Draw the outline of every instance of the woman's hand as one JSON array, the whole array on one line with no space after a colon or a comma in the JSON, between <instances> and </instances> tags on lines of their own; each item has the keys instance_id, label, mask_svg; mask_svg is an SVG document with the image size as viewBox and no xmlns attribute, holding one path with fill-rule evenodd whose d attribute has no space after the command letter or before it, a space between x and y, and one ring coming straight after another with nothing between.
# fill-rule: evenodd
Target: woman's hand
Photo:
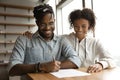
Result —
<instances>
[{"instance_id":1,"label":"woman's hand","mask_svg":"<svg viewBox=\"0 0 120 80\"><path fill-rule=\"evenodd\" d=\"M99 72L103 70L103 68L102 64L98 63L97 64L91 65L88 67L87 71L88 73L92 73Z\"/></svg>"},{"instance_id":2,"label":"woman's hand","mask_svg":"<svg viewBox=\"0 0 120 80\"><path fill-rule=\"evenodd\" d=\"M30 39L32 38L32 33L29 31L26 31L26 32L22 34Z\"/></svg>"}]
</instances>

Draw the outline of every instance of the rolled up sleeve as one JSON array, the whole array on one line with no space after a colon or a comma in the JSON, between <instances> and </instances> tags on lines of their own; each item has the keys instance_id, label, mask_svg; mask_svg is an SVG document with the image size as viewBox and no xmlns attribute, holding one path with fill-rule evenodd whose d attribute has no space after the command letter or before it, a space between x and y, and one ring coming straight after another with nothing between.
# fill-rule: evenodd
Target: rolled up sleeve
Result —
<instances>
[{"instance_id":1,"label":"rolled up sleeve","mask_svg":"<svg viewBox=\"0 0 120 80\"><path fill-rule=\"evenodd\" d=\"M21 36L19 36L16 40L12 53L9 60L8 70L9 72L11 68L17 64L22 64L24 62L25 50L25 40L26 42L25 37Z\"/></svg>"}]
</instances>

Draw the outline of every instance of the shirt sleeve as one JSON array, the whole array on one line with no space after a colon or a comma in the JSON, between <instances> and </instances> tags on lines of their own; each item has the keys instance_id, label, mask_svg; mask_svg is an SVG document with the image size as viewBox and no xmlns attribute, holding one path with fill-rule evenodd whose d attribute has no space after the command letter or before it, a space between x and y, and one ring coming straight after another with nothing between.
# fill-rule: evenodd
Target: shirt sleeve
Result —
<instances>
[{"instance_id":1,"label":"shirt sleeve","mask_svg":"<svg viewBox=\"0 0 120 80\"><path fill-rule=\"evenodd\" d=\"M76 64L77 67L80 67L81 63L81 62L77 53L78 52L75 52L74 48L72 46L69 42L70 41L66 41L68 40L64 37L63 39L62 37L62 44L63 48L62 49L62 53L64 56L75 64Z\"/></svg>"},{"instance_id":2,"label":"shirt sleeve","mask_svg":"<svg viewBox=\"0 0 120 80\"><path fill-rule=\"evenodd\" d=\"M105 49L105 45L104 47L101 42L98 40L96 46L96 52L97 50L96 54L97 52L99 56L99 63L101 63L102 64L104 69L107 68L112 68L116 66L115 61L112 56L108 51L106 47Z\"/></svg>"},{"instance_id":3,"label":"shirt sleeve","mask_svg":"<svg viewBox=\"0 0 120 80\"><path fill-rule=\"evenodd\" d=\"M8 68L8 72L14 65L18 64L22 64L24 61L25 52L26 38L23 36L19 36L16 40L12 53L10 57Z\"/></svg>"}]
</instances>

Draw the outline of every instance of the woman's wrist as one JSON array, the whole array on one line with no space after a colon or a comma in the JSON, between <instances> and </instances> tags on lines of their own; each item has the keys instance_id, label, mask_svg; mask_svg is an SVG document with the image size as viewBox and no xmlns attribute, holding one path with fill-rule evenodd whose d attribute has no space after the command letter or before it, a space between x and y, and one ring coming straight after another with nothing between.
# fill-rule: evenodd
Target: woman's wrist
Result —
<instances>
[{"instance_id":1,"label":"woman's wrist","mask_svg":"<svg viewBox=\"0 0 120 80\"><path fill-rule=\"evenodd\" d=\"M103 64L99 62L95 63L98 64L103 68L101 69L105 69L103 67Z\"/></svg>"}]
</instances>

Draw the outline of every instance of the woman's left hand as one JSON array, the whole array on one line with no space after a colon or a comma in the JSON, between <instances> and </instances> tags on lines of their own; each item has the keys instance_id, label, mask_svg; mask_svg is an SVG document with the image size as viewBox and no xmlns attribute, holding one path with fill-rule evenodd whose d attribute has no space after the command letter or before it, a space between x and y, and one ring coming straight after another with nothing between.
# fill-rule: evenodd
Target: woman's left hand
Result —
<instances>
[{"instance_id":1,"label":"woman's left hand","mask_svg":"<svg viewBox=\"0 0 120 80\"><path fill-rule=\"evenodd\" d=\"M99 72L103 70L103 68L102 64L98 63L97 64L91 65L88 67L87 71L88 73L92 73Z\"/></svg>"},{"instance_id":2,"label":"woman's left hand","mask_svg":"<svg viewBox=\"0 0 120 80\"><path fill-rule=\"evenodd\" d=\"M32 38L33 33L29 31L27 31L23 33L23 36L25 36L30 39Z\"/></svg>"}]
</instances>

